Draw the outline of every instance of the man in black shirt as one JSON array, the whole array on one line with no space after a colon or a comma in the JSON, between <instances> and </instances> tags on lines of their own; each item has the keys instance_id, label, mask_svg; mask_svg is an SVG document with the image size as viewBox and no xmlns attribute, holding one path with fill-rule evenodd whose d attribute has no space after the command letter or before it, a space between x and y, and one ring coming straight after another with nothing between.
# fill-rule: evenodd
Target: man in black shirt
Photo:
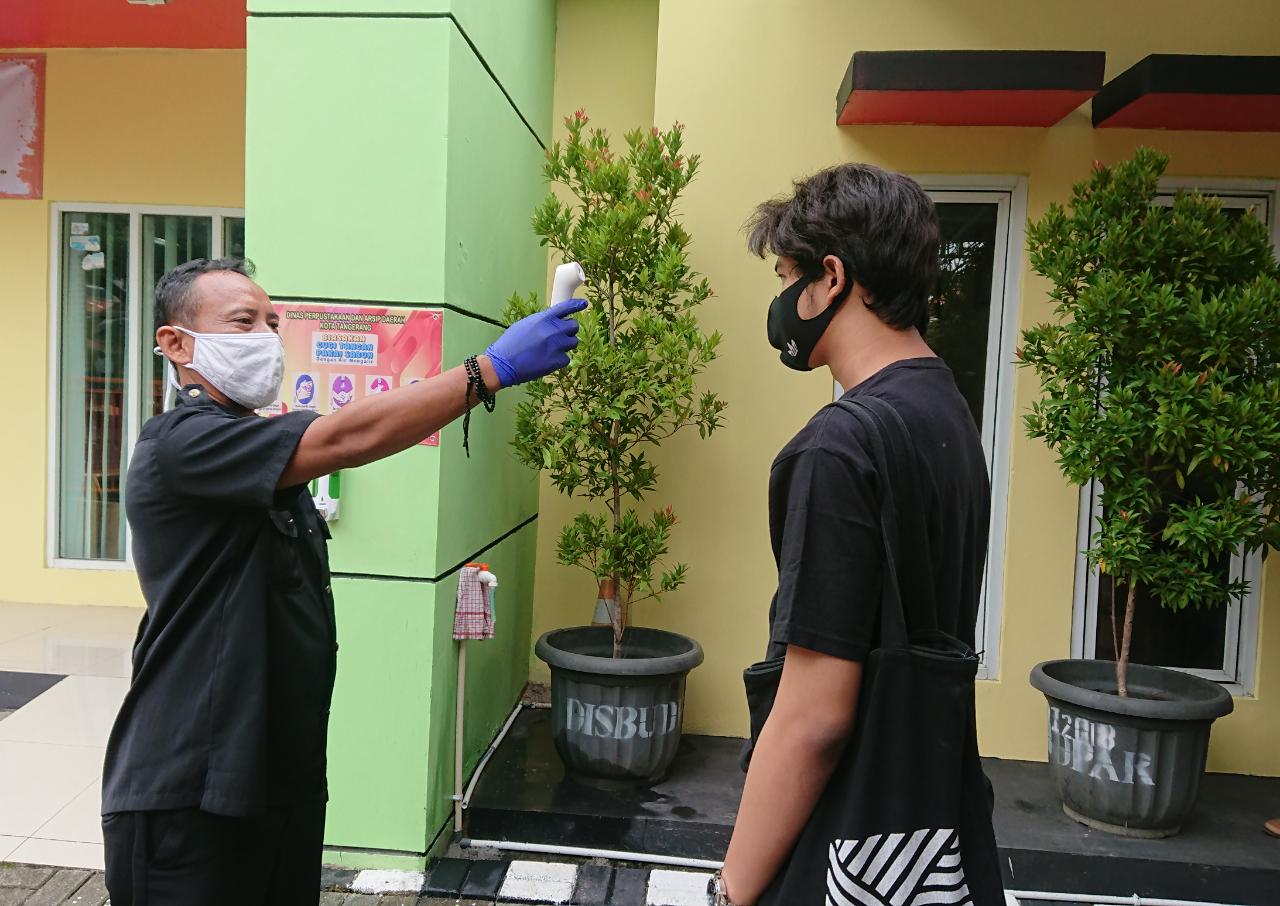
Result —
<instances>
[{"instance_id":1,"label":"man in black shirt","mask_svg":"<svg viewBox=\"0 0 1280 906\"><path fill-rule=\"evenodd\" d=\"M914 476L926 514L928 543L899 574L903 601L934 599L937 613L906 615L973 645L988 530L989 492L984 454L974 422L948 368L923 341L929 301L938 272L938 224L932 200L913 180L866 165L842 165L795 184L794 196L761 204L753 220L749 246L757 254L774 253L782 291L770 307L767 331L784 365L804 372L825 365L850 397L875 396L897 409L915 447ZM713 902L749 906L762 896L791 854L854 729L865 659L876 645L884 558L874 468L863 424L836 405L821 409L775 459L769 483L770 527L779 581L770 614L770 656L786 655L776 699L753 753L738 819ZM912 594L912 583L932 583L931 595Z\"/></svg>"},{"instance_id":2,"label":"man in black shirt","mask_svg":"<svg viewBox=\"0 0 1280 906\"><path fill-rule=\"evenodd\" d=\"M243 259L197 260L164 275L156 288L157 348L169 361L177 405L144 425L130 464L125 494L135 562L147 607L135 644L131 685L109 739L103 777L103 820L107 886L114 906L194 906L227 902L314 906L318 890L327 787L325 749L337 647L326 543L328 532L305 486L312 478L371 462L413 446L503 387L535 379L568 364L583 300L560 304L511 326L486 353L436 377L354 402L328 417L298 410L269 420L253 414L276 399L284 365L276 311Z\"/></svg>"}]
</instances>

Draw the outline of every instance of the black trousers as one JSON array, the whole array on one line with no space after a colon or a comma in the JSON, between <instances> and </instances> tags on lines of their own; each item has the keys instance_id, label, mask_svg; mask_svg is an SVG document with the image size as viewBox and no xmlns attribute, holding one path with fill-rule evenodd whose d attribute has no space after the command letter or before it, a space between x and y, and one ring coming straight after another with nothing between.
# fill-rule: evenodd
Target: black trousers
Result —
<instances>
[{"instance_id":1,"label":"black trousers","mask_svg":"<svg viewBox=\"0 0 1280 906\"><path fill-rule=\"evenodd\" d=\"M105 881L113 906L213 906L234 902L243 906L316 906L320 881L325 802L270 809L264 816L245 818L226 817L192 809L114 813L104 816Z\"/></svg>"}]
</instances>

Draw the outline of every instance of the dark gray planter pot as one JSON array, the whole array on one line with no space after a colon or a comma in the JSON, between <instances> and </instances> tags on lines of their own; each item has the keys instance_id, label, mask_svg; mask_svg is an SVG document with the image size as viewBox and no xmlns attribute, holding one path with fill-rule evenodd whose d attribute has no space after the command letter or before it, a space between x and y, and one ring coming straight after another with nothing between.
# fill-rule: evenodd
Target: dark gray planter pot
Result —
<instances>
[{"instance_id":1,"label":"dark gray planter pot","mask_svg":"<svg viewBox=\"0 0 1280 906\"><path fill-rule=\"evenodd\" d=\"M612 659L612 630L608 627L584 627L555 630L544 634L535 645L535 654L552 668L551 689L554 741L569 772L589 778L630 782L656 782L666 775L680 743L684 710L686 675L703 661L703 652L698 642L679 634L654 629L631 627L625 631L622 659Z\"/></svg>"},{"instance_id":2,"label":"dark gray planter pot","mask_svg":"<svg viewBox=\"0 0 1280 906\"><path fill-rule=\"evenodd\" d=\"M1129 698L1117 697L1114 662L1097 660L1058 660L1041 663L1032 670L1031 684L1047 696L1049 707L1049 769L1068 816L1097 829L1132 837L1159 838L1176 834L1194 807L1205 764L1212 721L1233 711L1232 698L1220 684L1178 671L1133 664L1129 666Z\"/></svg>"}]
</instances>

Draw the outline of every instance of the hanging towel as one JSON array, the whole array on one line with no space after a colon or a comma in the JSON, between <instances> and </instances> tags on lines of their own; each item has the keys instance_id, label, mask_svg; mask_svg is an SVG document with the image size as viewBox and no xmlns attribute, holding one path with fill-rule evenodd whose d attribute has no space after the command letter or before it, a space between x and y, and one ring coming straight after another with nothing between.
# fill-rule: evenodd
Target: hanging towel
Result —
<instances>
[{"instance_id":1,"label":"hanging towel","mask_svg":"<svg viewBox=\"0 0 1280 906\"><path fill-rule=\"evenodd\" d=\"M488 587L479 580L480 568L473 566L467 566L460 569L453 638L457 640L489 639L494 637L494 622Z\"/></svg>"}]
</instances>

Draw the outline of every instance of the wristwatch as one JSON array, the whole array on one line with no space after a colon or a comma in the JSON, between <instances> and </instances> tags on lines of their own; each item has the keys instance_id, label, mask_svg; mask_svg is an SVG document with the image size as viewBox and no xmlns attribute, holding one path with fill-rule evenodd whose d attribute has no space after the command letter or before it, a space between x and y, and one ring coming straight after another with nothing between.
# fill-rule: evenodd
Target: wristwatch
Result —
<instances>
[{"instance_id":1,"label":"wristwatch","mask_svg":"<svg viewBox=\"0 0 1280 906\"><path fill-rule=\"evenodd\" d=\"M728 895L722 877L721 872L717 871L708 882L707 888L708 900L708 906L736 906Z\"/></svg>"}]
</instances>

